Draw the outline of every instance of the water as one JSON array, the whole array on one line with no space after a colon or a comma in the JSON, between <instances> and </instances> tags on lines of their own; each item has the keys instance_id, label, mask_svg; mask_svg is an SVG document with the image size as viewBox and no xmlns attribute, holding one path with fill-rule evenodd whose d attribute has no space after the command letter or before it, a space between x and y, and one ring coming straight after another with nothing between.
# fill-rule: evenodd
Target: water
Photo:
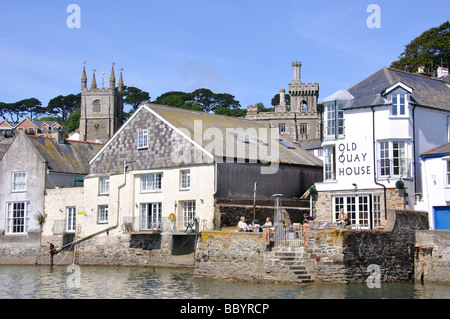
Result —
<instances>
[{"instance_id":1,"label":"water","mask_svg":"<svg viewBox=\"0 0 450 319\"><path fill-rule=\"evenodd\" d=\"M68 271L67 266L55 266L52 272L49 266L0 266L0 299L37 299L41 298L60 299L76 299L91 298L111 299L115 298L128 299L198 299L220 299L224 298L235 299L308 299L327 298L338 299L343 298L350 299L393 298L410 299L414 298L423 299L450 299L450 284L444 284L382 283L380 288L369 288L364 284L322 284L316 283L300 285L265 283L255 283L198 279L194 278L192 270L128 267L103 267L83 266L76 272ZM71 279L79 277L79 282Z\"/></svg>"}]
</instances>

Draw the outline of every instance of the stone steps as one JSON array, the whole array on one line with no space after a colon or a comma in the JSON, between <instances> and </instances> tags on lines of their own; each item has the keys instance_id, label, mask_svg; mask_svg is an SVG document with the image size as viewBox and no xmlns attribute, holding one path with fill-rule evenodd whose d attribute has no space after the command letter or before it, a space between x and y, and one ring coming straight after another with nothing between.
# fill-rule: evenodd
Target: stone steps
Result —
<instances>
[{"instance_id":1,"label":"stone steps","mask_svg":"<svg viewBox=\"0 0 450 319\"><path fill-rule=\"evenodd\" d=\"M287 267L289 272L295 277L297 282L304 283L314 282L313 281L307 271L303 259L302 261L303 253L303 247L278 247L272 251L272 257L274 261L283 265Z\"/></svg>"}]
</instances>

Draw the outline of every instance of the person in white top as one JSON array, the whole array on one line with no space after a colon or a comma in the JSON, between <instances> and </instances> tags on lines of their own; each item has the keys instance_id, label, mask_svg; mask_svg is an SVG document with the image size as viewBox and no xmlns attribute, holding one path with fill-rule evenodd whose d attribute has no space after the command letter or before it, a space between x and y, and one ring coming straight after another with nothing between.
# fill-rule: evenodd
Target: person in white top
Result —
<instances>
[{"instance_id":1,"label":"person in white top","mask_svg":"<svg viewBox=\"0 0 450 319\"><path fill-rule=\"evenodd\" d=\"M245 218L243 215L240 219L240 221L238 223L238 230L241 231L251 231L246 222L245 223Z\"/></svg>"}]
</instances>

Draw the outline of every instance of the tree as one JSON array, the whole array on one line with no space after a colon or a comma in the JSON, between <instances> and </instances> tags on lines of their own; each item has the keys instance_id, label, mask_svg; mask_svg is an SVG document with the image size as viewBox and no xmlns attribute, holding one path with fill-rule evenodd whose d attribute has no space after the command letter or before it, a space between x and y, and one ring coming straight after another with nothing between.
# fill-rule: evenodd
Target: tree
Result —
<instances>
[{"instance_id":1,"label":"tree","mask_svg":"<svg viewBox=\"0 0 450 319\"><path fill-rule=\"evenodd\" d=\"M69 133L75 131L78 127L79 129L80 119L80 114L81 114L80 110L78 110L76 111L70 115L64 123L64 125L63 125L66 132Z\"/></svg>"},{"instance_id":2,"label":"tree","mask_svg":"<svg viewBox=\"0 0 450 319\"><path fill-rule=\"evenodd\" d=\"M444 63L448 66L450 61L450 22L448 21L442 24L438 27L432 28L424 32L409 43L405 48L404 52L399 56L399 60L392 62L390 67L393 68L410 72L417 72L419 67L425 67L425 70L429 70L428 73L432 74L434 70L431 69Z\"/></svg>"},{"instance_id":3,"label":"tree","mask_svg":"<svg viewBox=\"0 0 450 319\"><path fill-rule=\"evenodd\" d=\"M131 87L124 86L123 97L124 97L123 102L126 104L131 105L134 110L138 108L141 103L148 102L150 101L150 97L148 92L142 91L141 89L134 87L129 86Z\"/></svg>"},{"instance_id":4,"label":"tree","mask_svg":"<svg viewBox=\"0 0 450 319\"><path fill-rule=\"evenodd\" d=\"M14 102L14 107L24 111L28 113L31 120L33 120L33 116L36 116L44 113L45 109L42 105L41 101L35 98L31 98L27 99L24 99L15 103Z\"/></svg>"},{"instance_id":5,"label":"tree","mask_svg":"<svg viewBox=\"0 0 450 319\"><path fill-rule=\"evenodd\" d=\"M23 104L18 102L10 103L5 103L1 102L2 104L1 106L3 111L3 115L4 115L8 114L10 118L13 122L18 122L21 117L25 116L27 112Z\"/></svg>"},{"instance_id":6,"label":"tree","mask_svg":"<svg viewBox=\"0 0 450 319\"><path fill-rule=\"evenodd\" d=\"M154 103L171 106L177 107L181 107L183 105L187 102L191 100L191 94L189 93L178 91L169 91L157 97Z\"/></svg>"},{"instance_id":7,"label":"tree","mask_svg":"<svg viewBox=\"0 0 450 319\"><path fill-rule=\"evenodd\" d=\"M60 116L62 121L65 122L70 114L79 109L81 105L81 93L76 95L72 94L65 96L60 95L50 100L46 108L45 109L46 113L53 115Z\"/></svg>"},{"instance_id":8,"label":"tree","mask_svg":"<svg viewBox=\"0 0 450 319\"><path fill-rule=\"evenodd\" d=\"M274 96L271 101L271 105L275 107L276 106L280 104L280 95L279 93L275 95ZM285 103L286 105L290 105L290 96L289 94L285 94Z\"/></svg>"}]
</instances>

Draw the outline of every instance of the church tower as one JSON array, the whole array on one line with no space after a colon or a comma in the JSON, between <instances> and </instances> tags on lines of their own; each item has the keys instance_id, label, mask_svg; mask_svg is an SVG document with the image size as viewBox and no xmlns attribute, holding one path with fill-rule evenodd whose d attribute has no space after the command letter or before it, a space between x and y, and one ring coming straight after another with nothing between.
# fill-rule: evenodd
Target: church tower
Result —
<instances>
[{"instance_id":1,"label":"church tower","mask_svg":"<svg viewBox=\"0 0 450 319\"><path fill-rule=\"evenodd\" d=\"M81 105L80 124L79 128L80 134L80 140L87 141L108 141L123 123L123 90L124 86L121 72L117 88L115 85L116 80L114 70L114 64L113 64L109 81L109 87L98 88L97 85L94 71L90 88L87 87L87 78L84 65L81 80Z\"/></svg>"}]
</instances>

